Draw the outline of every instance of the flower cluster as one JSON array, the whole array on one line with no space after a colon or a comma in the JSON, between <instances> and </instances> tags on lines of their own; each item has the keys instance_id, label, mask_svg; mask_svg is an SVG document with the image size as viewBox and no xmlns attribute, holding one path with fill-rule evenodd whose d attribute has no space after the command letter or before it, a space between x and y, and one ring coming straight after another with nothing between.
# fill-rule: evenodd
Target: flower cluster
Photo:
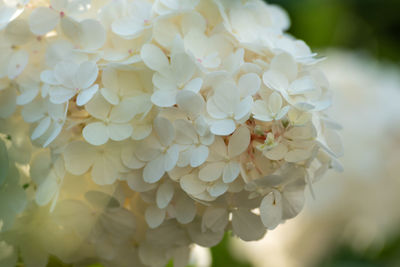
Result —
<instances>
[{"instance_id":1,"label":"flower cluster","mask_svg":"<svg viewBox=\"0 0 400 267\"><path fill-rule=\"evenodd\" d=\"M172 258L176 266L186 266L191 245L212 246L218 244L227 230L245 241L257 240L263 237L266 231L297 215L304 204L304 190L331 168L341 169L337 159L343 152L337 131L340 127L323 112L332 104L328 81L316 65L320 61L304 42L284 34L290 23L285 12L275 5L269 5L259 0L49 0L1 0L0 5L0 226L0 266L14 266L19 257L28 266L41 267L46 265L49 255L53 255L65 262L80 265L99 261L106 266L163 266Z\"/></svg>"}]
</instances>

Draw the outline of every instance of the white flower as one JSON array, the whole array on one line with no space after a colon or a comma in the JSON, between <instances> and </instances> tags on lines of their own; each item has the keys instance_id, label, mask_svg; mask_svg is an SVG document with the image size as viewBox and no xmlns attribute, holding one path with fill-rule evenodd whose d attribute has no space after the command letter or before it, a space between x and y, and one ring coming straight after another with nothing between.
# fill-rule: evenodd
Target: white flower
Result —
<instances>
[{"instance_id":1,"label":"white flower","mask_svg":"<svg viewBox=\"0 0 400 267\"><path fill-rule=\"evenodd\" d=\"M175 129L172 123L165 118L161 117L154 118L154 133L144 140L136 151L136 156L141 160L147 162L143 172L143 178L146 183L154 183L160 180L165 173L172 170L176 166L179 155L179 146L174 143L175 136Z\"/></svg>"},{"instance_id":2,"label":"white flower","mask_svg":"<svg viewBox=\"0 0 400 267\"><path fill-rule=\"evenodd\" d=\"M38 205L42 206L47 204L52 200L51 209L53 211L55 206L58 198L59 190L62 184L65 174L64 162L62 157L51 158L49 151L41 151L33 157L31 164L30 173L31 177L37 186L36 197L36 201Z\"/></svg>"},{"instance_id":3,"label":"white flower","mask_svg":"<svg viewBox=\"0 0 400 267\"><path fill-rule=\"evenodd\" d=\"M201 0L156 0L154 5L154 9L158 14L163 15L174 12L180 12L194 9L198 4Z\"/></svg>"},{"instance_id":4,"label":"white flower","mask_svg":"<svg viewBox=\"0 0 400 267\"><path fill-rule=\"evenodd\" d=\"M142 34L147 29L151 28L151 11L152 7L150 3L146 1L136 1L131 3L123 3L126 5L120 5L124 9L119 10L121 14L112 21L111 27L112 31L123 38L127 39L131 39L136 38ZM109 6L105 6L103 12L108 12L108 10L112 10L115 12L115 6L121 3L117 2L111 2ZM115 13L110 15L115 15Z\"/></svg>"},{"instance_id":5,"label":"white flower","mask_svg":"<svg viewBox=\"0 0 400 267\"><path fill-rule=\"evenodd\" d=\"M182 90L187 90L198 93L202 85L202 79L193 77L196 70L196 65L186 53L173 53L171 56L171 63L159 47L151 44L143 45L141 52L141 56L144 62L148 67L156 72L153 77L153 82L156 89L151 98L152 102L159 107L168 107L176 104L176 95Z\"/></svg>"},{"instance_id":6,"label":"white flower","mask_svg":"<svg viewBox=\"0 0 400 267\"><path fill-rule=\"evenodd\" d=\"M93 146L81 141L75 141L68 145L63 153L66 170L75 175L84 175L91 167L91 175L95 183L102 185L111 184L115 182L119 176L119 171L123 169L120 154L120 148L112 144L108 144L104 146L98 146L100 147Z\"/></svg>"},{"instance_id":7,"label":"white flower","mask_svg":"<svg viewBox=\"0 0 400 267\"><path fill-rule=\"evenodd\" d=\"M230 81L223 82L214 89L214 93L207 101L207 111L213 120L211 122L211 132L217 135L228 135L234 132L237 124L241 124L249 118L253 103L253 99L251 95L245 95L241 98L241 91L256 93L260 86L260 80L257 75L250 73L242 76L237 85L234 82Z\"/></svg>"},{"instance_id":8,"label":"white flower","mask_svg":"<svg viewBox=\"0 0 400 267\"><path fill-rule=\"evenodd\" d=\"M204 167L200 169L199 175L199 179L205 182L215 182L213 186L207 189L210 195L216 197L226 192L228 188L228 184L233 182L239 176L240 170L239 156L247 150L250 142L250 132L244 125L236 130L234 134L230 137L228 146L226 146L222 137L216 137L215 141L211 147L211 154ZM222 179L218 178L222 177Z\"/></svg>"},{"instance_id":9,"label":"white flower","mask_svg":"<svg viewBox=\"0 0 400 267\"><path fill-rule=\"evenodd\" d=\"M274 57L271 62L269 70L263 74L263 78L264 84L270 88L279 92L285 99L287 101L298 109L307 110L317 110L317 111L325 109L330 105L330 101L329 92L327 92L328 84L325 77L320 72L306 72L300 75L300 70L298 64L290 54L286 53L281 53Z\"/></svg>"},{"instance_id":10,"label":"white flower","mask_svg":"<svg viewBox=\"0 0 400 267\"><path fill-rule=\"evenodd\" d=\"M265 94L261 93L262 100L257 100L254 104L252 113L254 114L254 118L258 120L268 122L274 120L280 120L286 115L289 110L289 106L282 107L283 102L281 97L278 93L274 92L267 99Z\"/></svg>"},{"instance_id":11,"label":"white flower","mask_svg":"<svg viewBox=\"0 0 400 267\"><path fill-rule=\"evenodd\" d=\"M39 98L28 104L24 106L21 113L25 121L31 123L38 122L38 124L32 133L31 138L33 140L39 139L43 142L43 146L46 147L55 140L62 130L64 125L67 113L68 105L66 104L55 104L51 103L48 99L41 99Z\"/></svg>"},{"instance_id":12,"label":"white flower","mask_svg":"<svg viewBox=\"0 0 400 267\"><path fill-rule=\"evenodd\" d=\"M176 131L176 143L183 145L184 147L181 152L179 160L177 164L180 167L184 167L188 165L192 167L198 167L204 163L208 157L209 153L209 148L207 147L214 142L214 136L207 128L203 134L197 126L196 128L196 122L194 123L184 120L176 120L174 123ZM201 120L201 118L198 119Z\"/></svg>"},{"instance_id":13,"label":"white flower","mask_svg":"<svg viewBox=\"0 0 400 267\"><path fill-rule=\"evenodd\" d=\"M89 61L80 64L70 61L62 61L55 66L53 71L49 70L43 71L41 74L41 80L51 86L49 93L50 97L50 101L56 104L60 104L66 102L76 95L77 95L76 103L79 106L85 105L93 96L98 90L98 84L94 84L98 75L98 68L95 62Z\"/></svg>"}]
</instances>

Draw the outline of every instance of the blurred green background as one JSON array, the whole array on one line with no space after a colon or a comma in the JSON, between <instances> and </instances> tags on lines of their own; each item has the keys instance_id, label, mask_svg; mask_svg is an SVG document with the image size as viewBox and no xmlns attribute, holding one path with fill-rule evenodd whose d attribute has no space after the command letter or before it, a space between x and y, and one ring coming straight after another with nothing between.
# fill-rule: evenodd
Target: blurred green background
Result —
<instances>
[{"instance_id":1,"label":"blurred green background","mask_svg":"<svg viewBox=\"0 0 400 267\"><path fill-rule=\"evenodd\" d=\"M400 13L400 0L269 0L265 2L277 4L281 6L288 11L292 22L289 32L293 34L297 38L305 40L313 49L320 49L331 47L351 49L363 52L370 53L380 59L392 61L396 61L400 60Z\"/></svg>"}]
</instances>

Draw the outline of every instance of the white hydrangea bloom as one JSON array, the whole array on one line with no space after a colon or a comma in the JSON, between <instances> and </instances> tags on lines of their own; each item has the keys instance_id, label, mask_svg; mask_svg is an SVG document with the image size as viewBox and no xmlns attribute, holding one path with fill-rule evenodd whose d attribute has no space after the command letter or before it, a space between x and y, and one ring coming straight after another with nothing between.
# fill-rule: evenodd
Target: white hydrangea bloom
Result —
<instances>
[{"instance_id":1,"label":"white hydrangea bloom","mask_svg":"<svg viewBox=\"0 0 400 267\"><path fill-rule=\"evenodd\" d=\"M260 0L116 0L110 1L66 0L23 1L17 0L0 0L0 266L15 267L19 251L25 265L39 267L46 265L50 254L71 265L101 263L106 266L164 266L172 259L175 266L187 266L191 245L216 246L228 230L245 241L259 240L266 232L298 214L304 203L303 193L329 169L342 170L337 158L343 154L338 125L326 116L325 111L332 102L328 82L318 67L319 60L305 43L285 34L290 24L287 14L277 6L267 4Z\"/></svg>"}]
</instances>

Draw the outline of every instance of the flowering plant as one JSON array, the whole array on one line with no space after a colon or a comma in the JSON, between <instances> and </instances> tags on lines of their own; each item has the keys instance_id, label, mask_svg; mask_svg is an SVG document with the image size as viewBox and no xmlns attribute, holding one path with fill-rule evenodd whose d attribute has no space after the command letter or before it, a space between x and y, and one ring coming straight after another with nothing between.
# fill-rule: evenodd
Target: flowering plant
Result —
<instances>
[{"instance_id":1,"label":"flowering plant","mask_svg":"<svg viewBox=\"0 0 400 267\"><path fill-rule=\"evenodd\" d=\"M327 79L317 67L319 60L305 43L284 33L289 26L288 16L279 7L256 0L243 1L235 0L62 0L2 0L0 7L0 133L0 200L0 266L14 266L20 256L27 266L40 267L46 265L49 255L55 255L63 261L80 266L98 261L107 266L163 266L172 258L176 266L185 266L192 243L208 247L218 244L226 231L231 230L233 234L246 241L257 240L263 237L266 231L297 215L304 204L304 190L318 180L328 168L341 168L336 158L343 154L337 131L339 127L324 112L332 102Z\"/></svg>"}]
</instances>

